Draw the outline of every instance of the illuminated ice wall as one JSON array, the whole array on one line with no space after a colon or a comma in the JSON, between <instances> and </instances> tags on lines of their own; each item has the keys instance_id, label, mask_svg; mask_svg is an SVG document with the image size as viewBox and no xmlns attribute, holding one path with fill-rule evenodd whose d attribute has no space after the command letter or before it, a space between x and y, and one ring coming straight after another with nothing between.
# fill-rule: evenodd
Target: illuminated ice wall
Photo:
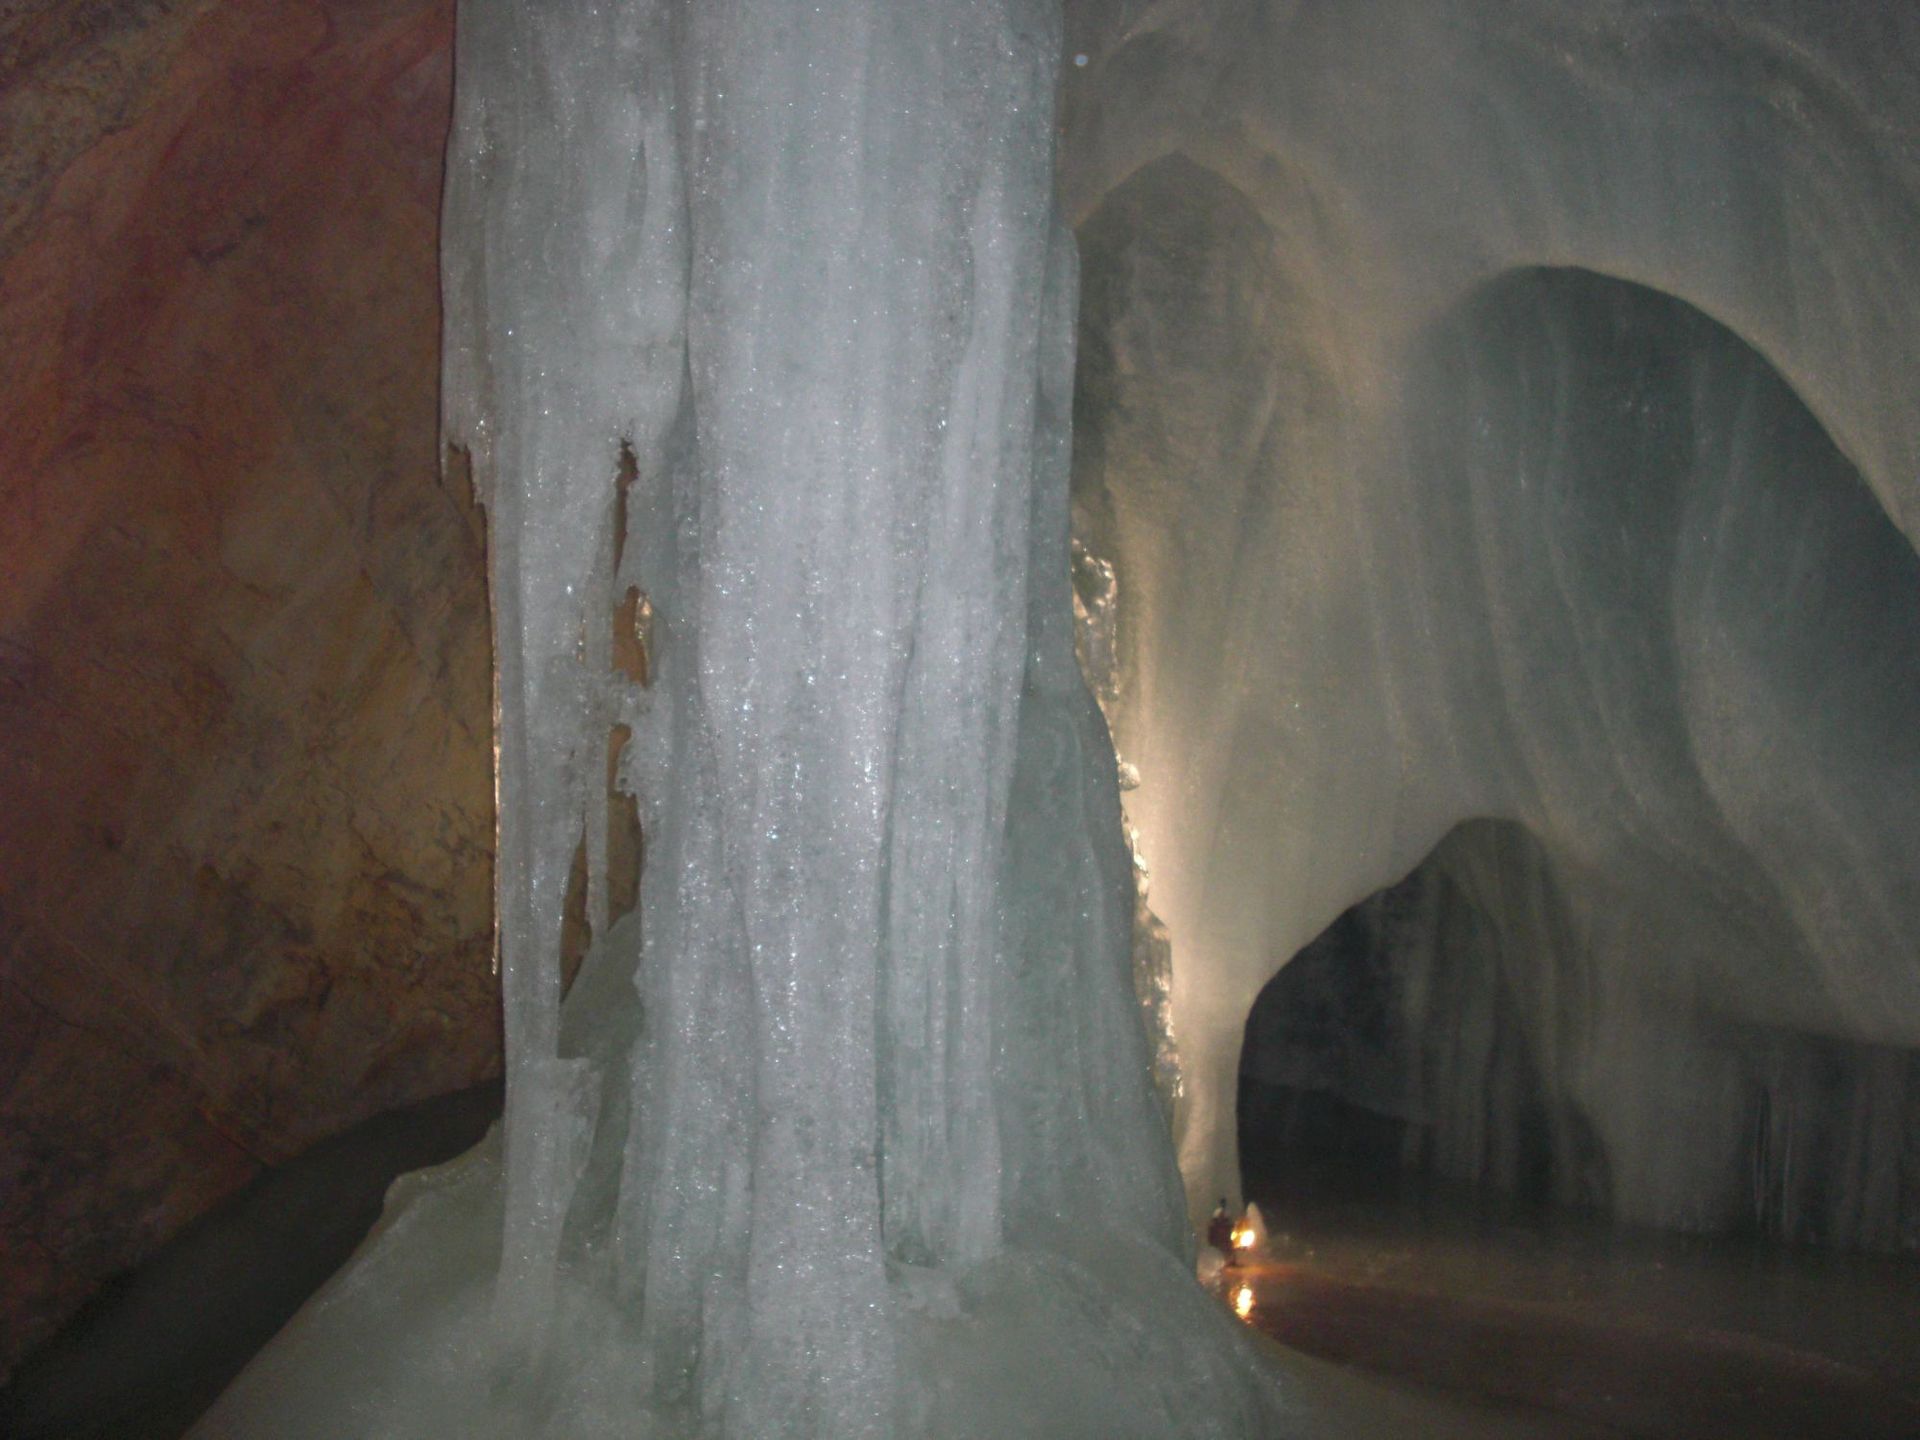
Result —
<instances>
[{"instance_id":1,"label":"illuminated ice wall","mask_svg":"<svg viewBox=\"0 0 1920 1440\"><path fill-rule=\"evenodd\" d=\"M1707 1223L1757 1126L1782 1125L1792 1092L1756 1069L1756 1033L1920 1046L1920 438L1920 19L1911 8L1862 3L1176 3L1082 12L1089 65L1068 75L1063 183L1083 255L1083 311L1074 490L1077 538L1114 567L1119 601L1115 743L1141 779L1127 799L1175 954L1173 1024L1186 1084L1180 1154L1196 1210L1235 1186L1233 1102L1243 1023L1266 979L1347 907L1409 872L1459 821L1512 820L1534 837L1577 921L1571 987L1535 986L1537 1029L1563 1036L1565 1073L1610 1151L1609 1201L1643 1221ZM1920 1190L1920 1094L1864 1076L1859 1145L1834 1185Z\"/></svg>"}]
</instances>

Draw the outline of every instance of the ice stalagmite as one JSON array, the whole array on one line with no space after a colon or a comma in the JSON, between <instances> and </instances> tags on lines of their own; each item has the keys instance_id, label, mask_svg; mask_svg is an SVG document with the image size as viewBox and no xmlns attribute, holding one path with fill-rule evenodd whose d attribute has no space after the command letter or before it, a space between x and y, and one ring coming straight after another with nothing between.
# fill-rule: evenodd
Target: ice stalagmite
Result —
<instances>
[{"instance_id":1,"label":"ice stalagmite","mask_svg":"<svg viewBox=\"0 0 1920 1440\"><path fill-rule=\"evenodd\" d=\"M1043 0L550 4L464 3L445 223L447 439L469 451L488 522L498 658L499 908L510 1092L502 1134L456 1166L402 1183L375 1238L223 1399L202 1430L213 1436L1096 1436L1273 1435L1276 1395L1223 1313L1191 1284L1181 1196L1128 981L1132 888L1109 741L1074 664L1066 526L1075 252L1051 200L1059 14ZM610 737L630 733L617 779L640 802L648 854L639 916L607 927L604 773ZM595 948L563 1001L558 948L569 873L584 846ZM612 669L612 624L644 593L652 618L645 687Z\"/></svg>"}]
</instances>

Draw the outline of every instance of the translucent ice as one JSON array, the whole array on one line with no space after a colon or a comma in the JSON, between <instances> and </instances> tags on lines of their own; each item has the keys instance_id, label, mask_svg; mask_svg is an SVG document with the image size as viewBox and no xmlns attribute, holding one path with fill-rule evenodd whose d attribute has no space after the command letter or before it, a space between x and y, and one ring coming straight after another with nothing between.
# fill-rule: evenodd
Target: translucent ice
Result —
<instances>
[{"instance_id":1,"label":"translucent ice","mask_svg":"<svg viewBox=\"0 0 1920 1440\"><path fill-rule=\"evenodd\" d=\"M499 671L500 933L510 1092L502 1133L447 1171L403 1181L370 1244L255 1365L202 1426L205 1436L602 1436L857 1437L1271 1435L1277 1390L1225 1313L1194 1286L1180 1194L1129 976L1135 883L1120 824L1115 754L1074 662L1066 494L1076 278L1074 246L1051 201L1060 15L1044 1L606 4L473 0L460 11L456 125L445 216L447 438L468 448L488 518ZM610 734L630 732L617 779L640 803L649 848L638 916L607 928L604 770ZM568 876L583 846L596 944L564 999L557 952ZM613 617L635 592L651 607L644 687L611 665Z\"/></svg>"}]
</instances>

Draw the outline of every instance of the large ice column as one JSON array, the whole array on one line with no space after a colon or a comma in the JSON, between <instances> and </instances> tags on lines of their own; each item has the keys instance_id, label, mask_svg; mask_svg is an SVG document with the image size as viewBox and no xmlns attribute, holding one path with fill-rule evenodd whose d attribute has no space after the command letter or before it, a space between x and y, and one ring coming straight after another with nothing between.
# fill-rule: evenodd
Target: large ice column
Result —
<instances>
[{"instance_id":1,"label":"large ice column","mask_svg":"<svg viewBox=\"0 0 1920 1440\"><path fill-rule=\"evenodd\" d=\"M553 673L605 675L574 632L604 630L611 607L604 561L613 443L624 436L641 461L629 512L641 582L661 615L634 781L658 855L644 895L652 936L640 977L652 1030L634 1079L641 1130L624 1168L617 1226L656 1354L684 1349L741 1433L772 1433L801 1417L838 1436L884 1430L896 1357L882 1317L885 1254L916 1264L978 1263L1001 1244L1000 1130L991 1078L998 877L1023 675L1039 326L1050 226L1049 107L1057 45L1044 6L913 9L841 4L813 14L742 4L679 13L675 70L657 52L611 66L624 35L472 12L467 24L512 37L493 60L467 45L461 82L479 107L532 115L466 172L499 210L449 208L455 250L542 252L491 307L455 318L480 329L474 348L519 365L473 400L482 424L554 449L552 474L500 452L485 469L532 492L522 507L493 503L501 626L504 854L528 831L543 932L516 934L512 865L502 866L509 1018L520 1042L507 1135L509 1291L517 1297L558 1236L521 1211L561 1210L580 1156L554 1136L581 1122L554 1049L552 984L522 985L523 967L552 975L552 937L584 765L553 744L518 740L578 713L539 688ZM685 278L685 406L676 454L660 444L682 383L670 309L632 314L633 271ZM524 141L567 127L640 149L642 166L614 152L544 154ZM570 485L594 492L600 531L556 502ZM544 606L566 623L509 630L514 611ZM554 56L549 91L529 87L524 58ZM597 435L568 422L598 399ZM600 197L602 185L632 197L625 214Z\"/></svg>"},{"instance_id":2,"label":"large ice column","mask_svg":"<svg viewBox=\"0 0 1920 1440\"><path fill-rule=\"evenodd\" d=\"M644 476L633 516L662 588L656 705L672 710L637 782L670 867L649 876L642 909L661 930L642 973L648 1014L661 1019L636 1080L647 1128L627 1167L622 1221L644 1273L649 1330L707 1335L705 1384L735 1390L741 1433L774 1433L803 1404L827 1433L882 1433L895 1361L882 1318L885 1234L920 1263L981 1258L999 1243L998 1136L989 1081L988 1001L994 890L1022 666L1038 300L1048 239L1046 142L1019 119L1044 108L1052 77L1041 17L984 12L957 26L936 14L841 6L816 16L703 7L687 17L690 455L674 478ZM741 1237L749 1237L741 1288L714 1289Z\"/></svg>"},{"instance_id":3,"label":"large ice column","mask_svg":"<svg viewBox=\"0 0 1920 1440\"><path fill-rule=\"evenodd\" d=\"M510 1092L502 1136L445 1172L403 1182L374 1240L248 1372L205 1425L206 1435L893 1437L1271 1435L1278 1396L1237 1326L1194 1284L1176 1174L1129 980L1133 894L1110 741L1074 663L1066 530L1076 256L1051 199L1060 15L1044 0L902 6L877 0L604 5L475 0L462 9L446 218L448 439L469 449L488 516L499 664L500 910ZM610 738L629 734L616 778L640 802L648 854L638 915L606 928L603 780ZM584 846L595 945L563 1000L558 941L572 859ZM645 595L644 677L614 670L612 626Z\"/></svg>"}]
</instances>

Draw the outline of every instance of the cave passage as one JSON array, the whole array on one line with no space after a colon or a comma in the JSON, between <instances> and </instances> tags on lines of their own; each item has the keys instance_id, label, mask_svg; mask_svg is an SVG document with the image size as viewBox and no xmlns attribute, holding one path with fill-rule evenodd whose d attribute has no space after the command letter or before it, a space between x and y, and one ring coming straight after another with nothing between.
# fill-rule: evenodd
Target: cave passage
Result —
<instances>
[{"instance_id":1,"label":"cave passage","mask_svg":"<svg viewBox=\"0 0 1920 1440\"><path fill-rule=\"evenodd\" d=\"M1264 989L1248 1017L1238 1096L1239 1155L1245 1191L1269 1208L1329 1186L1412 1198L1442 1190L1496 1207L1536 1213L1550 1203L1593 1206L1604 1203L1606 1161L1579 1106L1563 1096L1542 1068L1542 1048L1526 1008L1525 931L1486 906L1459 870L1485 857L1509 857L1514 869L1539 862L1538 848L1515 825L1483 820L1462 825L1410 876L1354 905L1287 964Z\"/></svg>"},{"instance_id":2,"label":"cave passage","mask_svg":"<svg viewBox=\"0 0 1920 1440\"><path fill-rule=\"evenodd\" d=\"M1350 906L1271 977L1247 1014L1237 1078L1238 1164L1246 1195L1266 1210L1278 1264L1298 1269L1291 1303L1315 1313L1289 1329L1289 1300L1262 1292L1259 1303L1284 1339L1407 1376L1468 1384L1418 1332L1509 1325L1514 1375L1542 1368L1526 1400L1636 1433L1906 1434L1905 1400L1868 1420L1846 1400L1765 1415L1750 1402L1811 1355L1904 1385L1920 1242L1920 1051L1893 991L1910 969L1916 744L1910 719L1920 701L1920 562L1788 381L1746 341L1676 297L1585 270L1521 270L1481 287L1425 332L1407 384L1408 527L1399 556L1429 614L1396 696L1422 735L1403 765L1452 767L1471 808L1408 873ZM1688 1350L1702 1329L1778 1348L1710 1414L1686 1399L1721 1360ZM1623 1323L1668 1337L1639 1394L1663 1393L1650 1414L1608 1411L1594 1397L1637 1390L1624 1374L1602 1379ZM1557 1390L1540 1355L1560 1343L1594 1374ZM1471 1306L1546 1305L1527 1319L1435 1315L1438 1300ZM1481 1374L1482 1397L1500 1394L1510 1377Z\"/></svg>"},{"instance_id":3,"label":"cave passage","mask_svg":"<svg viewBox=\"0 0 1920 1440\"><path fill-rule=\"evenodd\" d=\"M1886 1252L1920 1250L1920 1111L1910 949L1920 916L1912 862L1920 831L1920 560L1814 414L1766 356L1678 297L1589 270L1525 268L1478 287L1438 316L1413 343L1401 392L1399 462L1363 507L1365 549L1342 573L1360 577L1376 641L1346 658L1372 670L1394 733L1367 752L1314 748L1318 735L1351 736L1353 697L1276 668L1274 726L1242 729L1223 800L1248 816L1207 853L1210 930L1177 902L1170 911L1183 1065L1202 1084L1214 1083L1187 1020L1231 991L1220 939L1278 931L1340 872L1364 875L1430 825L1427 864L1307 948L1278 986L1317 988L1313 1021L1291 1011L1283 1060L1239 1032L1258 986L1244 992L1228 1052L1295 1094L1272 1121L1303 1143L1329 1127L1349 1149L1398 1152L1402 1166L1534 1203L1550 1200L1660 1229L1759 1235ZM1249 694L1251 666L1275 664L1255 640L1220 651L1218 690ZM1330 811L1330 773L1351 783L1358 822ZM1157 857L1193 865L1162 827L1145 827ZM1381 772L1398 774L1399 799L1379 804ZM1151 784L1177 763L1157 756L1141 765ZM1329 773L1298 778L1317 753Z\"/></svg>"},{"instance_id":4,"label":"cave passage","mask_svg":"<svg viewBox=\"0 0 1920 1440\"><path fill-rule=\"evenodd\" d=\"M1491 1219L1546 1221L1559 1211L1600 1223L1616 1219L1606 1135L1618 1130L1607 1092L1583 1092L1582 1053L1598 1023L1581 970L1591 964L1545 850L1513 822L1481 820L1460 824L1409 876L1355 904L1288 963L1263 990L1248 1017L1238 1096L1240 1164L1247 1195L1276 1210L1338 1196L1446 1206ZM1708 1014L1695 1020L1687 1041L1740 1071L1741 1083L1731 1091L1736 1144L1725 1157L1717 1209L1696 1231L1790 1244L1901 1248L1903 1233L1849 1228L1861 1206L1845 1187L1872 1164L1847 1149L1857 1118L1889 1081L1914 1085L1916 1051L1734 1022ZM1685 1115L1691 1096L1668 1097L1675 1115Z\"/></svg>"},{"instance_id":5,"label":"cave passage","mask_svg":"<svg viewBox=\"0 0 1920 1440\"><path fill-rule=\"evenodd\" d=\"M1428 1423L1378 1423L1268 1354L1190 1278L1187 1219L1242 1187L1272 1221L1245 1313L1289 1343L1487 1405L1545 1411L1545 1435L1919 1436L1920 1274L1920 413L1908 402L1920 329L1920 13L1860 0L1736 7L1710 0L831 4L798 26L777 5L460 3L461 86L449 92L453 0L317 4L283 25L254 4L19 2L5 17L0 239L0 550L0 1118L0 1374L104 1277L177 1236L0 1391L0 1432L129 1435L177 1428L374 1216L384 1176L462 1147L491 1115L491 1091L390 1111L497 1069L496 989L507 980L512 1102L504 1136L396 1189L376 1237L199 1433L796 1436L1442 1434ZM1070 523L1091 690L1074 677L1067 586Z\"/></svg>"},{"instance_id":6,"label":"cave passage","mask_svg":"<svg viewBox=\"0 0 1920 1440\"><path fill-rule=\"evenodd\" d=\"M1888 1071L1913 1083L1916 1055L1817 1035L1701 1021L1691 1039L1742 1070L1743 1142L1727 1158L1713 1233L1689 1234L1626 1224L1614 1212L1606 1137L1618 1118L1588 1111L1608 1096L1582 1093L1575 1037L1595 1020L1580 1001L1578 932L1540 842L1512 821L1476 820L1458 825L1410 875L1356 903L1292 959L1263 990L1248 1017L1238 1088L1239 1159L1245 1194L1265 1212L1267 1251L1233 1273L1258 1324L1286 1345L1470 1401L1551 1415L1571 1433L1772 1437L1908 1435L1920 1418L1909 1362L1920 1349L1920 1267L1911 1256L1837 1248L1864 1238L1843 1223L1859 1211L1843 1190L1864 1162L1843 1149ZM1793 1153L1782 1134L1814 1137L1815 1153ZM1667 1107L1684 1126L1690 1097L1672 1095Z\"/></svg>"}]
</instances>

